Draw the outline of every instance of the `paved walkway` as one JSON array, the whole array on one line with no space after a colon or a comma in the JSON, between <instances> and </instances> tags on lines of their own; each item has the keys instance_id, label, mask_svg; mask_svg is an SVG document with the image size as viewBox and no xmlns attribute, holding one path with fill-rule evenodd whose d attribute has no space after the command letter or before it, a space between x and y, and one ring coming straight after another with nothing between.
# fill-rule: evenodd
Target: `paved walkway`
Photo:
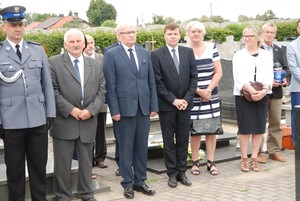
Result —
<instances>
[{"instance_id":1,"label":"paved walkway","mask_svg":"<svg viewBox=\"0 0 300 201\"><path fill-rule=\"evenodd\" d=\"M191 187L182 186L180 182L176 188L170 188L167 184L168 179L165 173L160 175L154 173L148 172L148 177L147 184L152 188L156 188L156 194L153 196L146 196L141 193L135 192L134 200L141 200L146 201L150 200L169 201L256 201L295 201L295 172L294 151L286 150L281 153L288 161L284 163L277 162L269 159L266 164L261 165L261 171L257 173L252 171L246 173L240 172L239 160L230 161L217 164L219 175L215 176L210 175L204 166L200 167L201 173L199 176L191 175L189 168L187 175L193 183ZM98 201L127 200L123 195L123 190L119 183L122 178L115 176L116 165L114 161L106 159L106 163L110 166L106 169L94 168L93 171L97 175L97 179L111 187L111 191L97 194L94 196Z\"/></svg>"},{"instance_id":2,"label":"paved walkway","mask_svg":"<svg viewBox=\"0 0 300 201\"><path fill-rule=\"evenodd\" d=\"M240 170L240 161L236 160L220 163L216 163L220 174L216 176L210 175L205 166L200 166L201 174L198 176L191 175L189 168L187 174L193 183L190 187L183 186L180 182L176 188L170 188L167 184L168 178L166 174L159 174L148 172L148 177L147 184L152 188L156 189L156 194L153 196L148 196L138 192L135 192L134 200L141 200L146 201L150 200L169 201L295 201L295 165L294 150L286 150L281 152L287 161L283 163L268 159L266 164L260 164L261 171L257 173L252 171L245 173ZM95 194L95 198L99 201L118 201L127 200L123 195L123 190L120 184L121 178L114 175L117 167L114 161L107 159L106 162L109 167L105 169L94 168L93 171L97 176L98 180L110 186L111 190L107 192ZM226 128L224 129L234 132L236 128Z\"/></svg>"}]
</instances>

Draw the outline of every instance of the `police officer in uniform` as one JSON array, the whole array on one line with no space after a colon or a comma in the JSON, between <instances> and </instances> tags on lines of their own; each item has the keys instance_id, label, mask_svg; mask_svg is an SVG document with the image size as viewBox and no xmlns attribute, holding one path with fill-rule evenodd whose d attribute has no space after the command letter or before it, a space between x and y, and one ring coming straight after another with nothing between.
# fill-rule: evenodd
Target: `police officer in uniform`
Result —
<instances>
[{"instance_id":1,"label":"police officer in uniform","mask_svg":"<svg viewBox=\"0 0 300 201\"><path fill-rule=\"evenodd\" d=\"M0 46L0 122L3 133L4 149L7 179L10 201L25 201L25 158L26 160L28 169L31 193L31 199L34 201L46 201L46 169L48 145L48 128L56 115L54 94L49 67L45 53L41 45L23 40L23 36L25 31L24 14L26 9L22 6L12 6L1 9L0 13L3 22L2 26L7 35L6 39Z\"/></svg>"}]
</instances>

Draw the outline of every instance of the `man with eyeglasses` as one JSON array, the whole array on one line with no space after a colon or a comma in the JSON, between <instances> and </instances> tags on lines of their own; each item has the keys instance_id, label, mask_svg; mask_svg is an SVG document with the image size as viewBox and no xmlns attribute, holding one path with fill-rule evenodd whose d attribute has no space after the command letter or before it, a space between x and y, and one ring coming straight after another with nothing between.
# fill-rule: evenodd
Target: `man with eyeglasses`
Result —
<instances>
[{"instance_id":1,"label":"man with eyeglasses","mask_svg":"<svg viewBox=\"0 0 300 201\"><path fill-rule=\"evenodd\" d=\"M268 104L268 124L267 147L267 151L269 154L269 158L273 160L281 162L285 162L285 160L280 153L282 145L282 131L280 127L281 125L281 109L283 93L282 86L285 86L287 84L287 80L284 76L281 80L273 79L272 94L269 95L270 100ZM276 36L277 30L276 25L270 22L268 22L262 26L262 36L264 41L261 47L263 49L270 53L270 54L273 59L273 65L274 71L279 70L281 71L277 73L281 73L283 68L287 68L284 66L282 49L277 45L273 43ZM264 142L264 139L260 148L260 152L257 159L259 163L266 163L266 157L262 150ZM282 69L277 69L280 67Z\"/></svg>"},{"instance_id":2,"label":"man with eyeglasses","mask_svg":"<svg viewBox=\"0 0 300 201\"><path fill-rule=\"evenodd\" d=\"M113 125L119 147L119 161L120 173L123 178L121 184L124 189L124 196L130 199L134 197L134 190L139 191L147 195L155 195L155 190L149 188L145 181L147 179L146 170L148 143L148 138L150 127L150 118L156 115L158 111L157 96L156 91L155 80L149 52L140 46L136 44L137 35L135 27L131 25L119 24L116 29L118 41L122 43L104 53L104 74L106 79L107 101L113 121Z\"/></svg>"}]
</instances>

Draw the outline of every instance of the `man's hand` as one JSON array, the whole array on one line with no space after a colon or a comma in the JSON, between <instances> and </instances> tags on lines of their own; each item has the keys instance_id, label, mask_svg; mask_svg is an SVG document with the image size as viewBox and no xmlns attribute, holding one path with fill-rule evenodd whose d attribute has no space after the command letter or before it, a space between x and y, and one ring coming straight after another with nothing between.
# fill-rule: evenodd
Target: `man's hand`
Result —
<instances>
[{"instance_id":1,"label":"man's hand","mask_svg":"<svg viewBox=\"0 0 300 201\"><path fill-rule=\"evenodd\" d=\"M54 118L49 117L48 116L46 120L47 122L47 127L49 130L52 126L54 121Z\"/></svg>"},{"instance_id":2,"label":"man's hand","mask_svg":"<svg viewBox=\"0 0 300 201\"><path fill-rule=\"evenodd\" d=\"M82 120L87 120L92 117L92 114L86 109L82 109L84 110L80 110L83 112L79 115L79 119Z\"/></svg>"},{"instance_id":3,"label":"man's hand","mask_svg":"<svg viewBox=\"0 0 300 201\"><path fill-rule=\"evenodd\" d=\"M71 112L70 115L74 117L75 119L80 120L79 116L82 114L82 110L81 110L78 108L74 107Z\"/></svg>"},{"instance_id":4,"label":"man's hand","mask_svg":"<svg viewBox=\"0 0 300 201\"><path fill-rule=\"evenodd\" d=\"M150 115L150 117L153 117L157 115L157 112L151 112Z\"/></svg>"},{"instance_id":5,"label":"man's hand","mask_svg":"<svg viewBox=\"0 0 300 201\"><path fill-rule=\"evenodd\" d=\"M185 110L187 108L188 104L188 102L186 100L182 99L175 99L173 103L174 106L179 110Z\"/></svg>"},{"instance_id":6,"label":"man's hand","mask_svg":"<svg viewBox=\"0 0 300 201\"><path fill-rule=\"evenodd\" d=\"M115 115L113 115L112 118L112 120L117 121L119 121L121 119L121 115L119 114Z\"/></svg>"}]
</instances>

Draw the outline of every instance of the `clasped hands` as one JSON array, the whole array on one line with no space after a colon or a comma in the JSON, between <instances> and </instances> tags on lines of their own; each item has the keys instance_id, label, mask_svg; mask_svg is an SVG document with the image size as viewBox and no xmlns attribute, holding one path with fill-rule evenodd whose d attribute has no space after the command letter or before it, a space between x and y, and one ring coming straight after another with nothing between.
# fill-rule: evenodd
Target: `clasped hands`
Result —
<instances>
[{"instance_id":1,"label":"clasped hands","mask_svg":"<svg viewBox=\"0 0 300 201\"><path fill-rule=\"evenodd\" d=\"M81 110L81 109L74 107L71 112L70 115L74 117L75 119L80 120L87 120L92 117L92 114L86 109Z\"/></svg>"},{"instance_id":2,"label":"clasped hands","mask_svg":"<svg viewBox=\"0 0 300 201\"><path fill-rule=\"evenodd\" d=\"M185 110L187 108L188 104L188 102L186 100L182 99L175 99L173 103L174 106L179 110Z\"/></svg>"},{"instance_id":3,"label":"clasped hands","mask_svg":"<svg viewBox=\"0 0 300 201\"><path fill-rule=\"evenodd\" d=\"M209 101L211 98L211 91L207 90L208 89L203 89L197 88L196 93L197 94L202 98L202 101Z\"/></svg>"},{"instance_id":4,"label":"clasped hands","mask_svg":"<svg viewBox=\"0 0 300 201\"><path fill-rule=\"evenodd\" d=\"M250 92L251 96L253 101L259 101L265 97L267 93L267 91L268 90L264 89L260 91L258 91L253 88L253 91Z\"/></svg>"}]
</instances>

